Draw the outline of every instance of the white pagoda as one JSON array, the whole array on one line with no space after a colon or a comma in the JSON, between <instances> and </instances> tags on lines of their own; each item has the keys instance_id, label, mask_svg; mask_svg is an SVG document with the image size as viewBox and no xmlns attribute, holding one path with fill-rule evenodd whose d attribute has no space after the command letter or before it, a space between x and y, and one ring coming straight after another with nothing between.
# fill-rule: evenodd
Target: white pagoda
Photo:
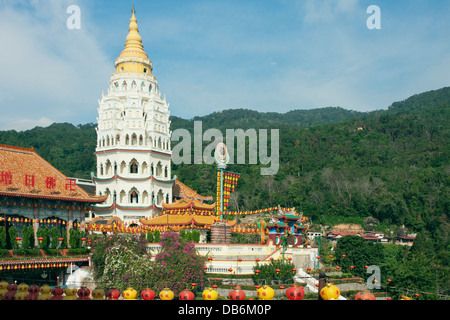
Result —
<instances>
[{"instance_id":1,"label":"white pagoda","mask_svg":"<svg viewBox=\"0 0 450 320\"><path fill-rule=\"evenodd\" d=\"M95 207L94 214L103 220L120 219L129 224L142 218L153 217L162 210L162 203L172 203L172 188L175 178L171 178L171 157L169 105L161 95L156 77L152 73L152 63L144 50L133 7L129 28L124 49L115 61L115 70L110 79L106 95L102 94L98 109L97 144L95 155L97 160L97 172L92 174L92 178L96 185L96 195L106 195L107 199L104 203Z\"/></svg>"}]
</instances>

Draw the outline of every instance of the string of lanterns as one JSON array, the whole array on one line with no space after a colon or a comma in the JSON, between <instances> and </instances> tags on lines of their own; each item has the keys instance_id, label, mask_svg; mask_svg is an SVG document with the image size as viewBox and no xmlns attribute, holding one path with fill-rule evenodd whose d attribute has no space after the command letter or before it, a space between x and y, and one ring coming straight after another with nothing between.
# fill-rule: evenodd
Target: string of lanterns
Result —
<instances>
[{"instance_id":1,"label":"string of lanterns","mask_svg":"<svg viewBox=\"0 0 450 320\"><path fill-rule=\"evenodd\" d=\"M6 218L0 217L0 222L3 221L18 223L31 223L54 224L71 225L74 227L79 227L82 225L78 222L67 223L65 220L59 219L42 219L20 218L10 217Z\"/></svg>"}]
</instances>

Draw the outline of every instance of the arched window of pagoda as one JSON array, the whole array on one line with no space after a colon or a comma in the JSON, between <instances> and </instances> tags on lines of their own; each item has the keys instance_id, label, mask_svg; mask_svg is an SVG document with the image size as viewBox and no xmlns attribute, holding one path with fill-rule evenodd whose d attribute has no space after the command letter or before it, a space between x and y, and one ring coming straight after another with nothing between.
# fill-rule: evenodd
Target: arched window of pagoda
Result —
<instances>
[{"instance_id":1,"label":"arched window of pagoda","mask_svg":"<svg viewBox=\"0 0 450 320\"><path fill-rule=\"evenodd\" d=\"M110 175L112 172L111 173L112 167L110 160L107 160L105 166L105 173L106 175Z\"/></svg>"},{"instance_id":2,"label":"arched window of pagoda","mask_svg":"<svg viewBox=\"0 0 450 320\"><path fill-rule=\"evenodd\" d=\"M157 205L161 205L162 201L163 201L164 197L163 191L160 189L157 195Z\"/></svg>"},{"instance_id":3,"label":"arched window of pagoda","mask_svg":"<svg viewBox=\"0 0 450 320\"><path fill-rule=\"evenodd\" d=\"M166 194L166 201L164 202L169 203L170 198L169 194Z\"/></svg>"},{"instance_id":4,"label":"arched window of pagoda","mask_svg":"<svg viewBox=\"0 0 450 320\"><path fill-rule=\"evenodd\" d=\"M148 193L147 191L144 191L142 195L142 201L143 203L148 204L148 199L149 201L148 196L149 198Z\"/></svg>"},{"instance_id":5,"label":"arched window of pagoda","mask_svg":"<svg viewBox=\"0 0 450 320\"><path fill-rule=\"evenodd\" d=\"M120 193L120 203L126 203L126 194L124 190L123 189Z\"/></svg>"},{"instance_id":6,"label":"arched window of pagoda","mask_svg":"<svg viewBox=\"0 0 450 320\"><path fill-rule=\"evenodd\" d=\"M162 165L160 161L159 161L156 166L156 176L159 177L162 175Z\"/></svg>"},{"instance_id":7,"label":"arched window of pagoda","mask_svg":"<svg viewBox=\"0 0 450 320\"><path fill-rule=\"evenodd\" d=\"M143 137L141 134L139 137L139 145L143 145Z\"/></svg>"},{"instance_id":8,"label":"arched window of pagoda","mask_svg":"<svg viewBox=\"0 0 450 320\"><path fill-rule=\"evenodd\" d=\"M121 174L125 173L127 165L126 165L125 161L122 161L120 165L120 174Z\"/></svg>"},{"instance_id":9,"label":"arched window of pagoda","mask_svg":"<svg viewBox=\"0 0 450 320\"><path fill-rule=\"evenodd\" d=\"M130 203L138 203L138 193L136 191L132 191L130 197Z\"/></svg>"},{"instance_id":10,"label":"arched window of pagoda","mask_svg":"<svg viewBox=\"0 0 450 320\"><path fill-rule=\"evenodd\" d=\"M111 199L110 197L111 193L109 189L107 188L105 191L105 196L107 196L106 202L109 203L110 203Z\"/></svg>"},{"instance_id":11,"label":"arched window of pagoda","mask_svg":"<svg viewBox=\"0 0 450 320\"><path fill-rule=\"evenodd\" d=\"M139 173L138 172L138 166L136 162L134 161L133 161L130 166L130 173L135 174Z\"/></svg>"},{"instance_id":12,"label":"arched window of pagoda","mask_svg":"<svg viewBox=\"0 0 450 320\"><path fill-rule=\"evenodd\" d=\"M130 142L129 141L130 139L128 133L125 138L125 144L128 145L129 145Z\"/></svg>"},{"instance_id":13,"label":"arched window of pagoda","mask_svg":"<svg viewBox=\"0 0 450 320\"><path fill-rule=\"evenodd\" d=\"M116 144L120 144L120 136L118 133L116 136Z\"/></svg>"},{"instance_id":14,"label":"arched window of pagoda","mask_svg":"<svg viewBox=\"0 0 450 320\"><path fill-rule=\"evenodd\" d=\"M148 166L146 162L143 162L142 165L142 174L144 175L148 175Z\"/></svg>"},{"instance_id":15,"label":"arched window of pagoda","mask_svg":"<svg viewBox=\"0 0 450 320\"><path fill-rule=\"evenodd\" d=\"M104 172L103 168L103 164L100 164L100 170L99 175L102 176L103 176Z\"/></svg>"},{"instance_id":16,"label":"arched window of pagoda","mask_svg":"<svg viewBox=\"0 0 450 320\"><path fill-rule=\"evenodd\" d=\"M134 132L131 138L131 143L132 145L136 145L137 143L137 136Z\"/></svg>"},{"instance_id":17,"label":"arched window of pagoda","mask_svg":"<svg viewBox=\"0 0 450 320\"><path fill-rule=\"evenodd\" d=\"M168 176L168 168L169 167L165 166L164 173L164 177L167 178Z\"/></svg>"}]
</instances>

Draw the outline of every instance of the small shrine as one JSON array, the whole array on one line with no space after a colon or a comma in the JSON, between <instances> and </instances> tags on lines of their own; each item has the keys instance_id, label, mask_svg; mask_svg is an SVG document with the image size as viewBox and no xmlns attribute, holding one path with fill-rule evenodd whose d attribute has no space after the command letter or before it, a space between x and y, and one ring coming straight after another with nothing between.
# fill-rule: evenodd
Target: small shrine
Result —
<instances>
[{"instance_id":1,"label":"small shrine","mask_svg":"<svg viewBox=\"0 0 450 320\"><path fill-rule=\"evenodd\" d=\"M307 220L302 213L298 214L295 210L295 208L290 209L289 211L282 208L278 205L278 213L275 215L271 214L271 220L267 223L266 228L268 231L268 238L273 241L274 245L282 245L283 237L287 236L287 245L297 246L302 245L302 234L306 231L308 227L304 224Z\"/></svg>"}]
</instances>

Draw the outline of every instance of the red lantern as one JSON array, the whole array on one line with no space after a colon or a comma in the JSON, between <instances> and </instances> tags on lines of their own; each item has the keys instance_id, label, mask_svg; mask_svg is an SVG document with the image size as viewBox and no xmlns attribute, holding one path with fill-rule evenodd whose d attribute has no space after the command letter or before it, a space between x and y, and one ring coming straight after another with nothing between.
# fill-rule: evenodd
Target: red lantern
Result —
<instances>
[{"instance_id":1,"label":"red lantern","mask_svg":"<svg viewBox=\"0 0 450 320\"><path fill-rule=\"evenodd\" d=\"M13 283L9 284L8 283L7 290L8 290L4 295L3 299L6 300L14 300L15 296L17 292L17 284Z\"/></svg>"},{"instance_id":2,"label":"red lantern","mask_svg":"<svg viewBox=\"0 0 450 320\"><path fill-rule=\"evenodd\" d=\"M305 294L304 289L302 286L299 286L295 284L288 289L287 289L285 293L287 298L290 300L302 300Z\"/></svg>"},{"instance_id":3,"label":"red lantern","mask_svg":"<svg viewBox=\"0 0 450 320\"><path fill-rule=\"evenodd\" d=\"M373 294L368 291L361 291L355 295L355 300L376 300L375 296Z\"/></svg>"},{"instance_id":4,"label":"red lantern","mask_svg":"<svg viewBox=\"0 0 450 320\"><path fill-rule=\"evenodd\" d=\"M351 264L350 269L353 270L354 268L353 264L352 266Z\"/></svg>"},{"instance_id":5,"label":"red lantern","mask_svg":"<svg viewBox=\"0 0 450 320\"><path fill-rule=\"evenodd\" d=\"M35 285L30 285L28 289L29 294L25 297L25 300L37 300L39 295L40 290L39 286Z\"/></svg>"},{"instance_id":6,"label":"red lantern","mask_svg":"<svg viewBox=\"0 0 450 320\"><path fill-rule=\"evenodd\" d=\"M184 289L179 295L179 300L194 300L195 296L195 295L191 290L187 289Z\"/></svg>"},{"instance_id":7,"label":"red lantern","mask_svg":"<svg viewBox=\"0 0 450 320\"><path fill-rule=\"evenodd\" d=\"M255 270L255 274L258 275L260 272L260 270Z\"/></svg>"},{"instance_id":8,"label":"red lantern","mask_svg":"<svg viewBox=\"0 0 450 320\"><path fill-rule=\"evenodd\" d=\"M108 299L106 300L119 300L120 294L121 294L120 291L114 288L112 289L111 289L107 291L107 295Z\"/></svg>"},{"instance_id":9,"label":"red lantern","mask_svg":"<svg viewBox=\"0 0 450 320\"><path fill-rule=\"evenodd\" d=\"M77 292L78 297L77 300L91 300L89 296L90 296L90 289L89 289L86 287L81 287Z\"/></svg>"},{"instance_id":10,"label":"red lantern","mask_svg":"<svg viewBox=\"0 0 450 320\"><path fill-rule=\"evenodd\" d=\"M61 287L57 286L58 287L54 287L51 291L51 292L53 296L49 299L52 300L62 300L63 298L64 291Z\"/></svg>"},{"instance_id":11,"label":"red lantern","mask_svg":"<svg viewBox=\"0 0 450 320\"><path fill-rule=\"evenodd\" d=\"M278 274L282 271L280 269L276 269L276 273Z\"/></svg>"},{"instance_id":12,"label":"red lantern","mask_svg":"<svg viewBox=\"0 0 450 320\"><path fill-rule=\"evenodd\" d=\"M230 291L228 296L230 300L245 300L246 296L245 292L243 290L242 291L240 286L236 286L235 289L234 289Z\"/></svg>"},{"instance_id":13,"label":"red lantern","mask_svg":"<svg viewBox=\"0 0 450 320\"><path fill-rule=\"evenodd\" d=\"M152 289L148 288L145 288L141 293L141 298L144 300L152 300L154 299L156 294L155 293Z\"/></svg>"}]
</instances>

